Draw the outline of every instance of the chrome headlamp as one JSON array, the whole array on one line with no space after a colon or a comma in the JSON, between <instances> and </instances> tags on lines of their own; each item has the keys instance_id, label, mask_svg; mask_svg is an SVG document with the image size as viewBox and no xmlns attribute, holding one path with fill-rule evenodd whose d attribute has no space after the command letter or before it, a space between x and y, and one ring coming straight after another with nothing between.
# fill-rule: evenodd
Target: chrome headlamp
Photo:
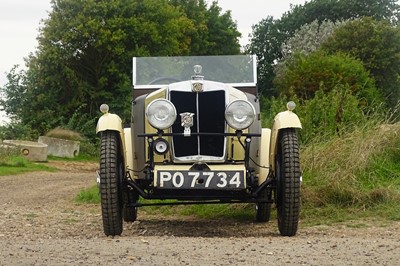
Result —
<instances>
[{"instance_id":1,"label":"chrome headlamp","mask_svg":"<svg viewBox=\"0 0 400 266\"><path fill-rule=\"evenodd\" d=\"M254 120L256 115L255 110L252 104L249 102L245 100L235 100L228 105L225 111L225 118L230 127L237 130L242 130L247 128L252 124Z\"/></svg>"},{"instance_id":2,"label":"chrome headlamp","mask_svg":"<svg viewBox=\"0 0 400 266\"><path fill-rule=\"evenodd\" d=\"M174 105L169 100L163 99L156 99L151 102L147 107L146 112L146 116L151 126L157 129L161 130L166 129L172 126L176 119L177 113Z\"/></svg>"}]
</instances>

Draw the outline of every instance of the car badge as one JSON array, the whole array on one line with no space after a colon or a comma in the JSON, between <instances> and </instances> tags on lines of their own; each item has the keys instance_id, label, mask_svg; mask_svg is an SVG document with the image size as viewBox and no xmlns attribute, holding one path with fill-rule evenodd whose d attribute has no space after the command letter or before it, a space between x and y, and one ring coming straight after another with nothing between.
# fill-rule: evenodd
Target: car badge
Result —
<instances>
[{"instance_id":1,"label":"car badge","mask_svg":"<svg viewBox=\"0 0 400 266\"><path fill-rule=\"evenodd\" d=\"M196 93L200 93L203 92L203 84L198 82L194 82L192 85L192 91Z\"/></svg>"},{"instance_id":2,"label":"car badge","mask_svg":"<svg viewBox=\"0 0 400 266\"><path fill-rule=\"evenodd\" d=\"M195 114L193 113L185 112L180 114L181 118L181 126L184 127L184 136L190 136L191 134L190 126L191 128L193 125L193 118Z\"/></svg>"}]
</instances>

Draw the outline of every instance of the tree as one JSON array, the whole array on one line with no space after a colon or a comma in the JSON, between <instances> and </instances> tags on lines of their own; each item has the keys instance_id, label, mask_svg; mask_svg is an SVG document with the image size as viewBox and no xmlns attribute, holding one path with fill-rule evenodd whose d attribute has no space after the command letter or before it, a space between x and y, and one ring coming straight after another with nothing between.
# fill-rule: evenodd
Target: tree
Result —
<instances>
[{"instance_id":1,"label":"tree","mask_svg":"<svg viewBox=\"0 0 400 266\"><path fill-rule=\"evenodd\" d=\"M3 108L6 113L10 118L15 120L19 117L23 116L23 107L26 103L26 97L24 79L23 81L24 76L23 72L18 73L17 70L18 66L14 66L7 75L8 82L1 88L0 95L0 106L3 106Z\"/></svg>"},{"instance_id":2,"label":"tree","mask_svg":"<svg viewBox=\"0 0 400 266\"><path fill-rule=\"evenodd\" d=\"M303 55L307 55L319 49L322 43L324 43L328 38L332 36L336 29L349 21L342 21L334 22L327 20L320 22L316 20L310 23L302 25L294 34L294 35L285 41L282 45L281 49L282 57L282 61L290 59L293 54L298 53L302 53Z\"/></svg>"},{"instance_id":3,"label":"tree","mask_svg":"<svg viewBox=\"0 0 400 266\"><path fill-rule=\"evenodd\" d=\"M248 53L257 55L258 63L258 84L260 92L265 95L274 94L272 87L272 83L274 78L274 67L276 60L281 59L281 44L286 40L286 35L280 32L280 23L269 15L267 18L262 20L260 23L253 26L253 30L251 44L246 49Z\"/></svg>"},{"instance_id":4,"label":"tree","mask_svg":"<svg viewBox=\"0 0 400 266\"><path fill-rule=\"evenodd\" d=\"M393 0L313 0L302 5L292 6L290 11L283 14L281 18L276 20L271 17L265 18L258 24L253 27L251 42L247 48L247 52L256 54L259 59L259 86L264 93L274 94L278 94L273 88L272 82L274 75L274 65L282 58L281 47L284 42L293 35L302 25L311 23L316 20L320 23L325 20L329 20L333 22L369 16L379 20L389 20L394 24L398 23L400 15L400 6Z\"/></svg>"},{"instance_id":5,"label":"tree","mask_svg":"<svg viewBox=\"0 0 400 266\"><path fill-rule=\"evenodd\" d=\"M352 21L338 28L331 37L322 44L322 48L329 53L332 54L339 52L346 53L353 57L362 61L364 66L376 80L376 84L388 102L389 106L394 107L400 99L400 26L395 27L386 21L377 21L371 18L363 18L363 19Z\"/></svg>"},{"instance_id":6,"label":"tree","mask_svg":"<svg viewBox=\"0 0 400 266\"><path fill-rule=\"evenodd\" d=\"M307 55L314 52L320 48L322 43L326 41L334 32L337 28L348 21L333 22L328 20L323 21L320 23L316 20L311 23L301 26L299 30L296 31L294 35L286 40L282 45L281 49L282 57L277 63L274 67L275 75L279 76L284 69L287 61L293 60L293 55L300 53L304 55Z\"/></svg>"},{"instance_id":7,"label":"tree","mask_svg":"<svg viewBox=\"0 0 400 266\"><path fill-rule=\"evenodd\" d=\"M208 9L204 9L204 1L187 1L198 9L197 14L204 19L204 24L209 30L197 29L196 22L187 12L193 10L179 5L179 1L165 0L112 0L108 1L102 0L52 0L52 9L47 20L43 21L38 38L39 44L37 50L27 58L27 71L9 77L9 85L15 87L23 94L17 104L22 110L13 109L10 104L5 106L6 112L12 115L22 123L31 125L42 133L57 126L65 124L78 112L82 115L87 114L90 120L98 115L98 107L103 103L108 103L113 111L120 114L126 122L130 119L131 74L132 56L163 56L186 55L199 53L216 54L230 53L238 49L236 24L232 22L229 12L221 15L219 7L215 3ZM5 94L12 92L7 87L2 89ZM24 80L23 84L14 82L19 79ZM201 43L203 36L205 41Z\"/></svg>"},{"instance_id":8,"label":"tree","mask_svg":"<svg viewBox=\"0 0 400 266\"><path fill-rule=\"evenodd\" d=\"M240 54L240 48L239 39L241 36L237 29L237 24L232 19L230 10L222 14L222 9L218 6L218 2L214 1L211 4L209 8L204 0L171 0L170 3L177 7L181 8L194 25L196 30L190 33L190 37L191 41L190 46L190 55L225 55Z\"/></svg>"}]
</instances>

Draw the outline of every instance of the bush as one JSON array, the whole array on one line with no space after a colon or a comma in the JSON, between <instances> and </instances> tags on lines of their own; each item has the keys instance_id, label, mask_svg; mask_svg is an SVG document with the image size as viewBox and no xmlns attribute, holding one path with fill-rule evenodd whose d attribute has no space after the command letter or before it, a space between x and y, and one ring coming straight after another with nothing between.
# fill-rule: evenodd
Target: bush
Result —
<instances>
[{"instance_id":1,"label":"bush","mask_svg":"<svg viewBox=\"0 0 400 266\"><path fill-rule=\"evenodd\" d=\"M329 92L335 90L341 90L345 88L353 95L367 104L375 102L382 101L382 97L374 85L374 80L371 78L361 62L343 54L326 55L322 52L314 52L307 56L300 54L294 55L293 60L287 61L284 68L275 78L274 83L279 92L287 96L291 96L295 95L301 99L312 99L318 91Z\"/></svg>"},{"instance_id":2,"label":"bush","mask_svg":"<svg viewBox=\"0 0 400 266\"><path fill-rule=\"evenodd\" d=\"M33 129L28 125L24 125L20 123L13 122L5 126L0 126L0 140L12 139L17 140L17 139L22 140L37 140L38 136L39 135L37 131Z\"/></svg>"},{"instance_id":3,"label":"bush","mask_svg":"<svg viewBox=\"0 0 400 266\"><path fill-rule=\"evenodd\" d=\"M99 155L99 145L98 141L95 143L94 143L89 140L85 138L80 142L80 157L88 158L89 159L98 159Z\"/></svg>"},{"instance_id":4,"label":"bush","mask_svg":"<svg viewBox=\"0 0 400 266\"><path fill-rule=\"evenodd\" d=\"M400 97L400 81L399 77L400 71L400 26L395 27L385 20L377 21L370 17L366 17L358 20L351 21L336 29L333 35L328 38L322 45L322 49L330 54L335 54L339 52L345 53L352 57L360 60L366 69L376 81L376 85L390 107L394 107Z\"/></svg>"},{"instance_id":5,"label":"bush","mask_svg":"<svg viewBox=\"0 0 400 266\"><path fill-rule=\"evenodd\" d=\"M286 103L290 100L294 101L298 105L294 111L299 117L302 124L302 130L299 130L300 142L304 145L320 140L327 140L338 135L342 135L353 130L358 127L376 120L383 120L384 115L383 108L377 105L365 106L357 97L353 95L348 87L344 86L338 87L328 92L319 89L315 94L315 98L304 100L300 99L295 95L291 98L284 96L280 98L272 98L270 99L262 98L262 105L263 123L265 127L271 127L273 118L277 113L285 110Z\"/></svg>"}]
</instances>

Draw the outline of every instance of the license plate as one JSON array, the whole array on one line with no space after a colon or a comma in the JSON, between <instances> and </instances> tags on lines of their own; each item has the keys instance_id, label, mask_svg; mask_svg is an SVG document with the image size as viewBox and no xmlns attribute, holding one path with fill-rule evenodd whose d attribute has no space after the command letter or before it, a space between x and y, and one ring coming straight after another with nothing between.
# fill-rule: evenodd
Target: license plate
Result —
<instances>
[{"instance_id":1,"label":"license plate","mask_svg":"<svg viewBox=\"0 0 400 266\"><path fill-rule=\"evenodd\" d=\"M156 177L157 179L157 187L161 189L228 189L245 189L244 171L206 171L202 172L192 171L167 171L159 170Z\"/></svg>"}]
</instances>

